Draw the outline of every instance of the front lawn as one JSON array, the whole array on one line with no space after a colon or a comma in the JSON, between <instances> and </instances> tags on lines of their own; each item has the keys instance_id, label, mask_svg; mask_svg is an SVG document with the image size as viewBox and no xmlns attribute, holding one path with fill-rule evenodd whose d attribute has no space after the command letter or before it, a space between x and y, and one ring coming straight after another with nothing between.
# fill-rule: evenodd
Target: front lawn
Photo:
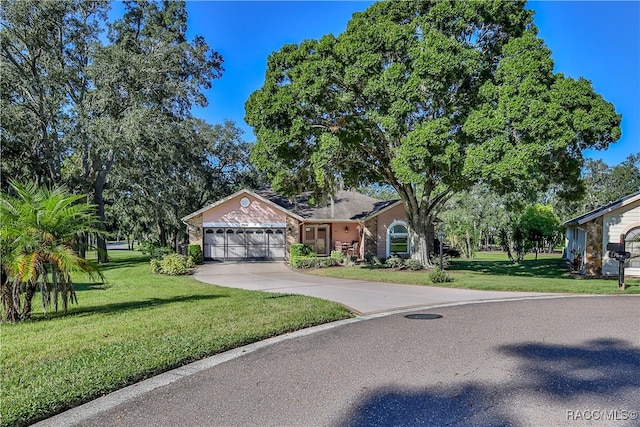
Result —
<instances>
[{"instance_id":1,"label":"front lawn","mask_svg":"<svg viewBox=\"0 0 640 427\"><path fill-rule=\"evenodd\" d=\"M640 279L626 279L627 288L624 292L618 289L617 279L585 279L571 275L563 260L557 255L540 254L537 261L533 255L527 255L521 264L511 264L504 253L490 253L482 252L472 259L455 259L446 270L453 282L434 284L430 282L427 271L401 271L375 266L338 267L309 270L308 274L368 281L485 290L541 292L566 293L623 294L640 293Z\"/></svg>"},{"instance_id":2,"label":"front lawn","mask_svg":"<svg viewBox=\"0 0 640 427\"><path fill-rule=\"evenodd\" d=\"M219 287L201 283L188 276L172 277L150 274L148 258L136 252L124 251L110 251L113 262L104 265L105 283L78 283L76 287L79 304L72 306L67 314L49 312L44 318L36 295L33 319L23 324L1 324L2 348L0 355L0 423L7 426L27 424L87 401L140 380L213 354L290 331L350 317L349 311L338 304L309 297L255 292Z\"/></svg>"}]
</instances>

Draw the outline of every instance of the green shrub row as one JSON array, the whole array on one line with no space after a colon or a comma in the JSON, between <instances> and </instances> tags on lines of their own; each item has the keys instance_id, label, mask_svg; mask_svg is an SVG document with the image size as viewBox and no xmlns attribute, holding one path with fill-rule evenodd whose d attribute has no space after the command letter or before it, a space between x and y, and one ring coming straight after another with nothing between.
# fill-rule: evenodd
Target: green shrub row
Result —
<instances>
[{"instance_id":1,"label":"green shrub row","mask_svg":"<svg viewBox=\"0 0 640 427\"><path fill-rule=\"evenodd\" d=\"M290 261L290 265L295 268L301 269L318 268L323 268L335 266L339 265L341 263L339 261L333 258L329 257L325 257L321 258L314 256L299 256L297 257L291 257Z\"/></svg>"}]
</instances>

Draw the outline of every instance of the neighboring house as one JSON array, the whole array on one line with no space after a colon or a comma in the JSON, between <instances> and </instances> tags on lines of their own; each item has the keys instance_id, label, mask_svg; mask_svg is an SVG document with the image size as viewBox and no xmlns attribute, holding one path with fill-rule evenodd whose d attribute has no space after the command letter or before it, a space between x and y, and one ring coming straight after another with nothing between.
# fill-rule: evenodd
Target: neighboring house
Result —
<instances>
[{"instance_id":1,"label":"neighboring house","mask_svg":"<svg viewBox=\"0 0 640 427\"><path fill-rule=\"evenodd\" d=\"M318 256L327 256L334 250L341 250L346 254L351 254L361 259L369 259L374 256L387 257L394 253L403 256L409 256L410 250L405 208L401 200L381 201L356 192L338 191L327 204L315 205L309 201L310 194L306 193L291 199L277 194L270 190L252 191L244 189L182 218L188 229L190 243L202 246L204 258L224 260L259 259L272 259L279 260L288 258L289 248L292 243L304 243L311 247Z\"/></svg>"},{"instance_id":2,"label":"neighboring house","mask_svg":"<svg viewBox=\"0 0 640 427\"><path fill-rule=\"evenodd\" d=\"M578 257L582 260L581 272L587 276L618 276L618 262L608 256L607 243L619 243L621 239L625 242L625 251L630 252L633 257L625 263L625 274L629 276L640 276L640 192L638 192L606 205L566 222L565 257L571 261Z\"/></svg>"}]
</instances>

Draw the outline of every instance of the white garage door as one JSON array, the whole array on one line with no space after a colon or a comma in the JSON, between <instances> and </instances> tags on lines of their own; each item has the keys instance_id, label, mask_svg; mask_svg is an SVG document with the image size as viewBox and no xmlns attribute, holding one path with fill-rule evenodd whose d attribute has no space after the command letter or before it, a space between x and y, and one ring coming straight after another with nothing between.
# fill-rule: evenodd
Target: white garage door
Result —
<instances>
[{"instance_id":1,"label":"white garage door","mask_svg":"<svg viewBox=\"0 0 640 427\"><path fill-rule=\"evenodd\" d=\"M205 230L204 247L204 253L206 258L221 260L264 259L283 260L285 255L285 233L284 229L278 228L210 228Z\"/></svg>"}]
</instances>

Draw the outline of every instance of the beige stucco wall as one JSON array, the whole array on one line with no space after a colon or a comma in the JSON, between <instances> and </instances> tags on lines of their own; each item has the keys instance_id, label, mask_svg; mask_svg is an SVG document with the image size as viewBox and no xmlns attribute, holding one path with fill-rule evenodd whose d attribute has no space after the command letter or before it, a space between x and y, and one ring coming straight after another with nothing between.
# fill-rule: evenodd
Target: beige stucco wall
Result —
<instances>
[{"instance_id":1,"label":"beige stucco wall","mask_svg":"<svg viewBox=\"0 0 640 427\"><path fill-rule=\"evenodd\" d=\"M377 235L376 233L377 249L376 253L379 258L388 257L387 250L387 232L389 225L396 221L407 221L406 213L404 204L400 204L382 213L377 216Z\"/></svg>"},{"instance_id":2,"label":"beige stucco wall","mask_svg":"<svg viewBox=\"0 0 640 427\"><path fill-rule=\"evenodd\" d=\"M602 244L604 249L609 242L615 243L619 242L620 235L627 232L634 224L640 224L640 201L631 204L604 215L603 220L603 239ZM618 275L618 262L609 258L606 250L603 257L602 274L614 276ZM640 276L640 269L635 269L628 268L624 271L627 275Z\"/></svg>"},{"instance_id":3,"label":"beige stucco wall","mask_svg":"<svg viewBox=\"0 0 640 427\"><path fill-rule=\"evenodd\" d=\"M251 224L266 223L270 224L279 223L285 223L287 216L285 213L265 202L248 194L243 193L231 199L202 213L202 219L203 223L230 223ZM240 200L246 196L251 202L249 206L243 208L240 204Z\"/></svg>"}]
</instances>

